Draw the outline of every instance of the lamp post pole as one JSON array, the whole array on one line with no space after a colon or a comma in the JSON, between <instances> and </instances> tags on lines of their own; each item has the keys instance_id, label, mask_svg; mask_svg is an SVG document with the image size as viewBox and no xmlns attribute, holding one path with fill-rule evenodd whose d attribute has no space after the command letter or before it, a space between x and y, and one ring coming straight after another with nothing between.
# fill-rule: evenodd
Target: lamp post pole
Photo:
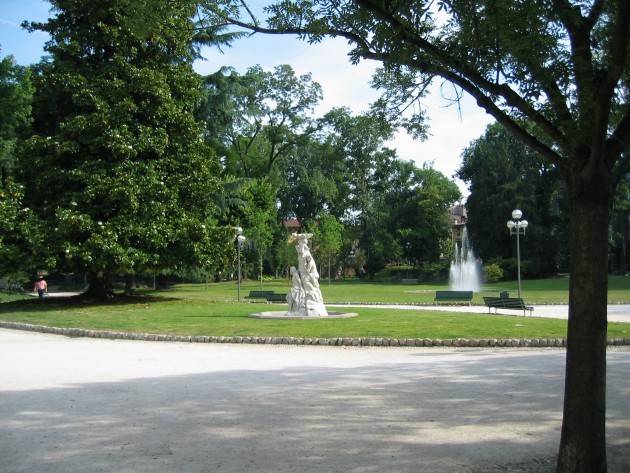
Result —
<instances>
[{"instance_id":1,"label":"lamp post pole","mask_svg":"<svg viewBox=\"0 0 630 473\"><path fill-rule=\"evenodd\" d=\"M512 218L515 220L510 220L507 222L507 226L510 232L510 235L516 235L517 255L517 268L518 290L518 297L521 298L521 282L520 259L520 238L519 240L521 234L525 235L526 228L529 226L527 220L521 220L522 216L522 211L517 209L512 211Z\"/></svg>"},{"instance_id":2,"label":"lamp post pole","mask_svg":"<svg viewBox=\"0 0 630 473\"><path fill-rule=\"evenodd\" d=\"M238 266L237 285L237 301L240 302L241 300L240 294L241 284L241 249L242 245L246 239L246 237L242 235L243 231L241 227L236 227L237 235L236 239L237 243Z\"/></svg>"}]
</instances>

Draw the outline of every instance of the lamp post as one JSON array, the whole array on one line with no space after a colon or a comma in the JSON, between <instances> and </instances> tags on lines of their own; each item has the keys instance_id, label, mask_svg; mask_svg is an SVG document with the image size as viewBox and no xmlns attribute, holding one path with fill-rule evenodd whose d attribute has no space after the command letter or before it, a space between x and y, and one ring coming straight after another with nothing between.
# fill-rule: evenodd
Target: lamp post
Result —
<instances>
[{"instance_id":1,"label":"lamp post","mask_svg":"<svg viewBox=\"0 0 630 473\"><path fill-rule=\"evenodd\" d=\"M237 235L236 239L237 241L238 266L237 295L237 299L239 303L241 300L240 296L241 276L241 260L240 256L241 252L241 248L243 244L246 240L246 237L242 234L243 230L241 227L236 227Z\"/></svg>"},{"instance_id":2,"label":"lamp post","mask_svg":"<svg viewBox=\"0 0 630 473\"><path fill-rule=\"evenodd\" d=\"M520 264L520 243L519 238L521 234L525 236L526 229L528 226L527 220L521 220L522 216L522 211L517 209L512 211L512 216L513 220L509 220L507 223L507 227L510 231L510 235L516 235L517 249L517 266L518 288L518 297L521 298L521 287Z\"/></svg>"}]
</instances>

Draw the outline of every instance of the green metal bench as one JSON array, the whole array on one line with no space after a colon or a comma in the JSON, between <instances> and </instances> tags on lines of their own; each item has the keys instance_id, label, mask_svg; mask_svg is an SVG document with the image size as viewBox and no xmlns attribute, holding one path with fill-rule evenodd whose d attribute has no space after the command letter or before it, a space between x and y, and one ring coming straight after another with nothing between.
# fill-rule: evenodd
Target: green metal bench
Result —
<instances>
[{"instance_id":1,"label":"green metal bench","mask_svg":"<svg viewBox=\"0 0 630 473\"><path fill-rule=\"evenodd\" d=\"M495 308L495 313L497 313L497 309L522 310L525 316L527 311L529 311L531 316L534 309L533 306L529 306L525 304L522 298L512 298L492 297L488 297L484 296L484 304L489 307L489 312L491 312L491 308Z\"/></svg>"},{"instance_id":2,"label":"green metal bench","mask_svg":"<svg viewBox=\"0 0 630 473\"><path fill-rule=\"evenodd\" d=\"M266 298L267 302L278 302L285 303L287 302L286 297L287 297L286 293L275 293L271 292L273 293L267 294Z\"/></svg>"},{"instance_id":3,"label":"green metal bench","mask_svg":"<svg viewBox=\"0 0 630 473\"><path fill-rule=\"evenodd\" d=\"M266 299L268 295L274 294L273 293L273 291L266 291L252 290L247 297L247 298L256 299Z\"/></svg>"},{"instance_id":4,"label":"green metal bench","mask_svg":"<svg viewBox=\"0 0 630 473\"><path fill-rule=\"evenodd\" d=\"M473 291L436 291L434 301L438 304L441 302L449 302L447 303L461 302L468 303L470 306L472 301L473 295Z\"/></svg>"}]
</instances>

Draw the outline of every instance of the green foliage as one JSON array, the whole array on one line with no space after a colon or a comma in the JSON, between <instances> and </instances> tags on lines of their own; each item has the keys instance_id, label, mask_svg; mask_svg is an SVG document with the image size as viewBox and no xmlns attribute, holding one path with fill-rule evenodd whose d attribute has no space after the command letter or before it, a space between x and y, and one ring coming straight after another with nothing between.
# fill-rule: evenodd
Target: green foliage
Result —
<instances>
[{"instance_id":1,"label":"green foliage","mask_svg":"<svg viewBox=\"0 0 630 473\"><path fill-rule=\"evenodd\" d=\"M492 263L484 266L483 270L484 272L485 280L490 283L497 282L503 279L504 273L500 266L496 263Z\"/></svg>"},{"instance_id":2,"label":"green foliage","mask_svg":"<svg viewBox=\"0 0 630 473\"><path fill-rule=\"evenodd\" d=\"M324 266L328 266L328 276L330 281L332 273L331 267L340 251L343 244L344 226L335 216L325 213L320 213L315 222L310 228L313 233L312 245L319 260L319 264L320 268L324 268ZM323 275L323 269L319 270Z\"/></svg>"},{"instance_id":3,"label":"green foliage","mask_svg":"<svg viewBox=\"0 0 630 473\"><path fill-rule=\"evenodd\" d=\"M236 176L255 177L269 176L276 162L285 158L302 139L314 131L311 113L322 97L321 86L312 80L309 73L298 77L289 65L279 65L271 72L265 71L259 66L250 67L244 75L240 75L231 68L224 68L204 79L204 100L198 110L198 116L206 123L207 137L225 156L226 171Z\"/></svg>"},{"instance_id":4,"label":"green foliage","mask_svg":"<svg viewBox=\"0 0 630 473\"><path fill-rule=\"evenodd\" d=\"M12 56L8 56L0 60L0 108L1 112L0 117L0 185L4 185L7 177L10 173L14 164L14 152L17 139L20 135L27 133L30 124L31 104L33 92L30 70L16 64Z\"/></svg>"},{"instance_id":5,"label":"green foliage","mask_svg":"<svg viewBox=\"0 0 630 473\"><path fill-rule=\"evenodd\" d=\"M428 282L443 283L448 281L448 277L450 262L446 260L434 262L430 261L421 263L418 268L418 278L422 281Z\"/></svg>"},{"instance_id":6,"label":"green foliage","mask_svg":"<svg viewBox=\"0 0 630 473\"><path fill-rule=\"evenodd\" d=\"M147 29L138 30L129 19L134 13L134 2L56 0L52 2L56 15L44 24L32 24L31 28L48 32L52 37L46 48L52 59L39 65L35 81L33 136L24 142L19 151L18 171L25 188L24 202L35 214L45 231L39 237L42 243L33 248L34 258L41 264L67 271L88 271L92 272L135 271L141 268L176 268L183 265L214 266L223 258L229 237L228 231L217 226L217 210L211 198L219 190L218 163L213 153L202 141L202 130L192 114L200 98L201 79L192 71L190 15L193 11L187 3L169 2L154 12L154 20Z\"/></svg>"},{"instance_id":7,"label":"green foliage","mask_svg":"<svg viewBox=\"0 0 630 473\"><path fill-rule=\"evenodd\" d=\"M55 263L51 259L37 260L38 249L44 245L43 238L45 231L41 221L37 218L33 209L24 206L24 187L8 179L3 186L0 186L0 272L5 275L10 275L25 270L33 273L36 268L36 263L46 264Z\"/></svg>"},{"instance_id":8,"label":"green foliage","mask_svg":"<svg viewBox=\"0 0 630 473\"><path fill-rule=\"evenodd\" d=\"M567 220L562 208L566 205L562 199L563 189L559 184L557 167L546 164L539 155L521 145L519 141L498 124L488 125L484 134L470 145L462 154L463 162L456 175L469 184L470 192L466 205L468 216L467 228L476 253L484 260L495 258L516 258L516 243L504 226L511 217L512 210L517 208L523 211L523 215L530 223L525 237L520 238L524 268L529 266L529 276L542 276L555 274L565 261Z\"/></svg>"},{"instance_id":9,"label":"green foliage","mask_svg":"<svg viewBox=\"0 0 630 473\"><path fill-rule=\"evenodd\" d=\"M313 233L313 244L317 249L317 253L323 257L334 256L340 251L343 243L343 239L344 225L336 218L332 215L325 213L321 213L317 218L311 229Z\"/></svg>"},{"instance_id":10,"label":"green foliage","mask_svg":"<svg viewBox=\"0 0 630 473\"><path fill-rule=\"evenodd\" d=\"M333 149L328 142L320 142L310 138L304 140L296 146L289 159L285 159L280 167L278 198L279 202L279 212L282 217L294 217L303 222L313 221L322 212L332 213L338 217L345 213L343 195L346 185L347 172L345 168L345 158Z\"/></svg>"}]
</instances>

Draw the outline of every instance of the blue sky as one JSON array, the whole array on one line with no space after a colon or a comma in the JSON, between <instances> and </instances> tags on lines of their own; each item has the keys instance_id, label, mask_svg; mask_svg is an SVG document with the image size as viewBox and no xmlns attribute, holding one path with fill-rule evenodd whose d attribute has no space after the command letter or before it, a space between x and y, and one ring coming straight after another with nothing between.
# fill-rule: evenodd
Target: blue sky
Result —
<instances>
[{"instance_id":1,"label":"blue sky","mask_svg":"<svg viewBox=\"0 0 630 473\"><path fill-rule=\"evenodd\" d=\"M206 60L196 62L195 69L202 74L214 72L224 65L230 65L243 73L248 67L258 64L268 70L279 64L290 64L298 74L311 73L314 80L322 84L324 99L315 112L321 115L333 107L342 106L350 107L356 114L365 111L379 94L369 86L371 76L378 64L366 60L355 66L351 65L347 57L349 47L344 40L330 39L316 45L309 45L289 36L254 35L237 41L233 47L225 49L223 54L215 49L205 49L202 53ZM451 177L460 164L460 154L470 141L480 136L492 119L475 105L474 101L467 95L462 102L461 113L444 99L442 95L448 95L449 87L436 83L423 105L430 119L430 138L424 142L415 141L404 132L399 132L388 145L395 148L402 159L413 160L419 165L432 160L436 169ZM18 63L25 65L37 62L44 53L43 48L48 36L41 32L28 33L19 26L22 21L45 21L49 16L50 4L44 0L0 0L0 57L12 54ZM467 195L466 187L459 181L460 189ZM259 0L252 3L266 3Z\"/></svg>"}]
</instances>

